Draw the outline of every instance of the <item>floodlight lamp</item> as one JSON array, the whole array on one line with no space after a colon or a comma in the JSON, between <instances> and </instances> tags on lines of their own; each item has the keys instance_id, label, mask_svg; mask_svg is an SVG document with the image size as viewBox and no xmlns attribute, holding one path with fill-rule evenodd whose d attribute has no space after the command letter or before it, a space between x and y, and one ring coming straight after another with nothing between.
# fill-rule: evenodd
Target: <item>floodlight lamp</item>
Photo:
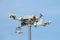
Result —
<instances>
[{"instance_id":1,"label":"floodlight lamp","mask_svg":"<svg viewBox=\"0 0 60 40\"><path fill-rule=\"evenodd\" d=\"M17 29L16 27L16 33L19 34L23 33L23 32L19 26Z\"/></svg>"}]
</instances>

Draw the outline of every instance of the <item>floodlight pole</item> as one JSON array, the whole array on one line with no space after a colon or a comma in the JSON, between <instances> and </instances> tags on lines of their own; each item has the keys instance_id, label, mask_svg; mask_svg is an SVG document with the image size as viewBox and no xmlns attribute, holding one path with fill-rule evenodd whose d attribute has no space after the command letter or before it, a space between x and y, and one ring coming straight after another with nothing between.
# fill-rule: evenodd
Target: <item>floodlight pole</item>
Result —
<instances>
[{"instance_id":1,"label":"floodlight pole","mask_svg":"<svg viewBox=\"0 0 60 40\"><path fill-rule=\"evenodd\" d=\"M28 30L28 40L31 40L31 31L32 21L34 24L35 20L34 22L35 18L37 20L34 15L33 18L34 16L33 21L30 19L27 20ZM14 17L16 17L13 13L12 15L11 13L10 18L13 18L15 21L16 18ZM40 18L43 17L42 13L41 15L40 13ZM49 21L46 23L49 24L51 22ZM19 35L20 33L20 31L18 30ZM23 25L24 27L25 22ZM22 22L24 20L23 18ZM43 23L44 25L44 20ZM29 15L29 17L30 17L30 16ZM39 18L38 17L38 19L39 19ZM19 20L20 20L20 19L19 18Z\"/></svg>"},{"instance_id":2,"label":"floodlight pole","mask_svg":"<svg viewBox=\"0 0 60 40\"><path fill-rule=\"evenodd\" d=\"M28 40L31 40L31 25L28 25Z\"/></svg>"}]
</instances>

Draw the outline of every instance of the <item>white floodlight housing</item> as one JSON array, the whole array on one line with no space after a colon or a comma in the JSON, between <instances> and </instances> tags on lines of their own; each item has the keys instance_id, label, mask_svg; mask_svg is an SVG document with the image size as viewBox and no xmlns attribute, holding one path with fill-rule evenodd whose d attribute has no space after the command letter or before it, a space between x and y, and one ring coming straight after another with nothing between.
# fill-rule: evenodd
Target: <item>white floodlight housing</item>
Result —
<instances>
[{"instance_id":1,"label":"white floodlight housing","mask_svg":"<svg viewBox=\"0 0 60 40\"><path fill-rule=\"evenodd\" d=\"M23 19L29 19L33 18L34 15L32 14L28 15L23 16Z\"/></svg>"},{"instance_id":2,"label":"white floodlight housing","mask_svg":"<svg viewBox=\"0 0 60 40\"><path fill-rule=\"evenodd\" d=\"M23 32L20 27L17 27L16 29L16 33L19 34L23 33Z\"/></svg>"},{"instance_id":3,"label":"white floodlight housing","mask_svg":"<svg viewBox=\"0 0 60 40\"><path fill-rule=\"evenodd\" d=\"M41 20L36 23L34 23L34 25L41 26L46 26L50 24L51 23L50 19L49 21L44 21L43 19L39 19Z\"/></svg>"},{"instance_id":4,"label":"white floodlight housing","mask_svg":"<svg viewBox=\"0 0 60 40\"><path fill-rule=\"evenodd\" d=\"M16 30L16 33L19 34L23 33L23 31L21 30Z\"/></svg>"},{"instance_id":5,"label":"white floodlight housing","mask_svg":"<svg viewBox=\"0 0 60 40\"><path fill-rule=\"evenodd\" d=\"M9 16L9 17L15 20L16 19L16 15L12 13L11 13L7 15Z\"/></svg>"}]
</instances>

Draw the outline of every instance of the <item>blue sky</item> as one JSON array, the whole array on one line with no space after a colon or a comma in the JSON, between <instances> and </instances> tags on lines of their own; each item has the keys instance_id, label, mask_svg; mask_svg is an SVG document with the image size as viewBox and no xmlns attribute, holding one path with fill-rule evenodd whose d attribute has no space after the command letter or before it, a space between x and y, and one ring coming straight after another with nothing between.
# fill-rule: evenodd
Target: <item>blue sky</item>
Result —
<instances>
[{"instance_id":1,"label":"blue sky","mask_svg":"<svg viewBox=\"0 0 60 40\"><path fill-rule=\"evenodd\" d=\"M40 12L41 13L44 15L44 19L47 20L51 20L52 22L50 25L45 27L41 26L36 28L32 26L32 40L60 40L60 0L0 0L0 40L28 40L28 27L26 26L21 29L25 32L22 34L16 34L15 32L15 28L19 26L20 23L17 21L11 20L13 19L8 18L8 13L12 13L11 12L15 14L16 14L17 17L26 15L27 14L33 14L39 16Z\"/></svg>"}]
</instances>

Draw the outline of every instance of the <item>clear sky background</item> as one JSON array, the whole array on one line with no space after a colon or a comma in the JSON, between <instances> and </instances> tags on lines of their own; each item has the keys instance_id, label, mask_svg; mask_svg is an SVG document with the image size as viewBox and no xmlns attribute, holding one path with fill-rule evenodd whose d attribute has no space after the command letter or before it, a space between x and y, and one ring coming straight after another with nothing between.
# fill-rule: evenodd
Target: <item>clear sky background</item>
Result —
<instances>
[{"instance_id":1,"label":"clear sky background","mask_svg":"<svg viewBox=\"0 0 60 40\"><path fill-rule=\"evenodd\" d=\"M41 13L44 15L44 19L47 20L51 20L52 22L50 25L45 27L41 26L36 28L33 26L32 27L32 40L60 40L60 0L0 0L0 40L28 40L28 27L26 26L21 29L25 32L22 34L16 34L15 32L15 28L19 26L20 23L17 21L11 20L13 19L8 18L8 13L12 13L11 12L15 14L16 14L17 17L22 16L29 14L33 14L37 16L39 16L40 12Z\"/></svg>"}]
</instances>

